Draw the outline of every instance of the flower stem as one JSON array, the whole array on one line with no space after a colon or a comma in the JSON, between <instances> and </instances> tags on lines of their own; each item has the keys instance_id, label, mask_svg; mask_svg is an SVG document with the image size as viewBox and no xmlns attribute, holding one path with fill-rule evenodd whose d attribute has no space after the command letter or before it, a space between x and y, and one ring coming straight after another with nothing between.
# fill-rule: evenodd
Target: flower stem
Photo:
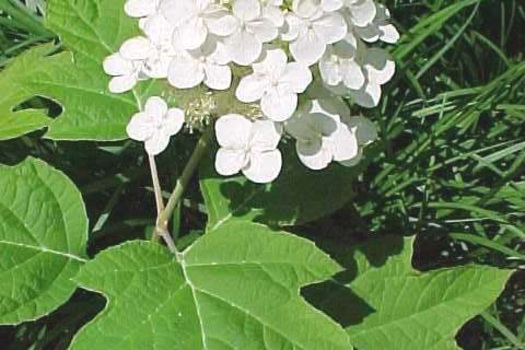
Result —
<instances>
[{"instance_id":1,"label":"flower stem","mask_svg":"<svg viewBox=\"0 0 525 350\"><path fill-rule=\"evenodd\" d=\"M157 212L157 216L161 216L160 215L164 209L164 202L162 196L162 190L160 184L157 167L155 160L155 157L152 155L148 155L150 169L155 196Z\"/></svg>"},{"instance_id":2,"label":"flower stem","mask_svg":"<svg viewBox=\"0 0 525 350\"><path fill-rule=\"evenodd\" d=\"M178 252L168 230L168 223L174 211L182 200L183 195L201 160L205 154L210 142L212 136L212 132L211 128L207 128L204 132L197 144L177 183L175 188L172 193L165 208L159 213L156 226L156 234L163 238L170 249L174 253Z\"/></svg>"}]
</instances>

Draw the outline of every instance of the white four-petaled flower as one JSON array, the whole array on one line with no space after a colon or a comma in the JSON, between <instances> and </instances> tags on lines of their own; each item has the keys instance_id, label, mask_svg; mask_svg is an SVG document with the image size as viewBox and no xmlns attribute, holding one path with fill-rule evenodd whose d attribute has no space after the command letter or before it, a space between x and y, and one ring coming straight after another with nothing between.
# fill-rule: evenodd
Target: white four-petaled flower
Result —
<instances>
[{"instance_id":1,"label":"white four-petaled flower","mask_svg":"<svg viewBox=\"0 0 525 350\"><path fill-rule=\"evenodd\" d=\"M388 43L392 44L396 43L399 39L399 33L393 24L389 23L390 18L390 14L387 8L380 4L376 4L376 15L373 21L364 26L355 26L354 29L357 34L364 40L368 42L374 42L378 40Z\"/></svg>"},{"instance_id":2,"label":"white four-petaled flower","mask_svg":"<svg viewBox=\"0 0 525 350\"><path fill-rule=\"evenodd\" d=\"M233 114L221 117L216 123L215 128L217 140L221 147L218 151L216 157L215 166L218 173L225 176L230 176L241 172L250 180L257 183L266 183L271 182L277 178L280 172L282 165L282 157L280 152L277 148L281 137L281 131L279 125L269 120L260 120L252 121L241 115Z\"/></svg>"},{"instance_id":3,"label":"white four-petaled flower","mask_svg":"<svg viewBox=\"0 0 525 350\"><path fill-rule=\"evenodd\" d=\"M266 57L260 62L253 64L253 73L243 78L240 83L236 91L236 96L241 102L250 103L260 100L262 112L269 118L278 122L283 121L291 117L297 108L298 100L298 94L303 93L312 81L312 74L308 67L303 64L296 62L288 62L287 57L284 51L280 49L275 49L266 51Z\"/></svg>"},{"instance_id":4,"label":"white four-petaled flower","mask_svg":"<svg viewBox=\"0 0 525 350\"><path fill-rule=\"evenodd\" d=\"M168 109L166 102L160 97L150 97L146 103L144 111L140 112L133 116L127 127L128 136L132 139L144 142L146 150L150 155L157 155L164 151L168 145L171 137L179 133L184 123L185 119L184 113L181 109L175 108Z\"/></svg>"},{"instance_id":5,"label":"white four-petaled flower","mask_svg":"<svg viewBox=\"0 0 525 350\"><path fill-rule=\"evenodd\" d=\"M134 88L139 80L145 79L145 75L142 73L144 63L139 60L132 60L124 58L120 53L116 53L106 57L103 63L103 68L107 74L113 77L109 83L109 91L113 93L122 93L130 90Z\"/></svg>"},{"instance_id":6,"label":"white four-petaled flower","mask_svg":"<svg viewBox=\"0 0 525 350\"><path fill-rule=\"evenodd\" d=\"M260 57L264 43L274 40L278 35L278 30L273 21L263 16L263 9L260 4L259 0L236 0L233 4L232 11L238 21L238 27L236 31L225 39L225 41L232 59L236 63L240 65L250 65Z\"/></svg>"},{"instance_id":7,"label":"white four-petaled flower","mask_svg":"<svg viewBox=\"0 0 525 350\"><path fill-rule=\"evenodd\" d=\"M357 48L353 47L350 43L343 41L341 42L329 47L319 64L319 69L322 78L325 83L330 86L336 86L342 84L350 89L358 90L365 84L365 75L361 66L356 60Z\"/></svg>"},{"instance_id":8,"label":"white four-petaled flower","mask_svg":"<svg viewBox=\"0 0 525 350\"><path fill-rule=\"evenodd\" d=\"M325 168L333 161L344 163L350 161L359 156L359 146L356 132L340 120L344 116L349 116L350 112L347 106L340 100L335 98L308 101L305 105L301 106L296 115L285 124L285 130L296 139L296 149L301 162L311 169L316 170L320 170Z\"/></svg>"},{"instance_id":9,"label":"white four-petaled flower","mask_svg":"<svg viewBox=\"0 0 525 350\"><path fill-rule=\"evenodd\" d=\"M385 50L378 48L367 49L363 44L358 46L353 62L359 66L365 78L364 83L360 88L353 87L341 74L342 81L339 85L331 84L336 81L337 73L342 71L337 69L337 65L326 64L322 61L320 68L323 78L328 88L337 95L351 97L354 102L361 106L368 108L376 107L379 103L382 93L381 86L391 80L395 72L395 63L389 56ZM362 73L358 73L354 65L355 72L352 76L357 77ZM352 75L347 76L350 80Z\"/></svg>"},{"instance_id":10,"label":"white four-petaled flower","mask_svg":"<svg viewBox=\"0 0 525 350\"><path fill-rule=\"evenodd\" d=\"M308 4L314 0L299 0L294 2L294 9L286 15L287 30L283 35L283 39L290 42L290 51L295 60L308 65L312 65L319 61L325 52L327 45L340 41L346 36L348 29L345 19L339 12L324 12L321 5L304 6L305 2Z\"/></svg>"},{"instance_id":11,"label":"white four-petaled flower","mask_svg":"<svg viewBox=\"0 0 525 350\"><path fill-rule=\"evenodd\" d=\"M146 35L132 38L124 42L119 51L123 57L132 60L143 62L143 73L151 78L159 79L167 77L168 72L168 68L173 58L179 54L171 44L171 35L173 28L169 22L160 14L156 14L149 18L144 23L143 30Z\"/></svg>"},{"instance_id":12,"label":"white four-petaled flower","mask_svg":"<svg viewBox=\"0 0 525 350\"><path fill-rule=\"evenodd\" d=\"M173 59L169 67L168 80L174 87L181 89L186 89L195 87L204 82L205 85L214 90L225 90L230 87L232 80L232 74L231 69L228 65L230 59L226 52L223 44L210 36L205 43L199 48L195 50L188 51L184 54L178 56Z\"/></svg>"},{"instance_id":13,"label":"white four-petaled flower","mask_svg":"<svg viewBox=\"0 0 525 350\"><path fill-rule=\"evenodd\" d=\"M161 6L161 10L168 20L172 22L175 28L173 35L173 41L175 46L181 49L190 50L198 49L206 40L209 34L213 34L217 36L227 36L232 34L237 28L237 22L233 15L223 6L217 4L212 0L164 0Z\"/></svg>"}]
</instances>

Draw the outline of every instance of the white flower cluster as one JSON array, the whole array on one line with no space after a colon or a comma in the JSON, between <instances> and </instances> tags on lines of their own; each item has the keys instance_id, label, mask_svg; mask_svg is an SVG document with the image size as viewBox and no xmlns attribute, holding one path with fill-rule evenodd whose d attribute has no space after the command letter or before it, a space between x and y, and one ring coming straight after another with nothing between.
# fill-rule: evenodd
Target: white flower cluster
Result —
<instances>
[{"instance_id":1,"label":"white flower cluster","mask_svg":"<svg viewBox=\"0 0 525 350\"><path fill-rule=\"evenodd\" d=\"M396 66L383 49L368 47L366 43L378 42L395 43L400 36L389 20L389 12L385 7L370 0L130 0L125 4L126 14L138 19L143 35L125 41L118 52L106 58L104 65L105 72L112 76L109 86L110 92L119 93L129 91L142 79L165 79L176 89L191 89L203 85L211 91L230 90L237 101L257 106L260 115L241 115L234 111L219 118L215 125L217 139L221 147L216 158L216 169L222 175L232 175L242 171L251 181L263 183L273 181L281 171L282 159L278 144L285 133L295 138L299 159L310 168L316 170L326 168L333 160L349 167L357 164L362 154L362 149L377 137L373 123L362 117L352 117L342 97L350 97L355 103L364 107L377 107L381 94L381 86L392 78ZM159 154L167 145L170 137L181 129L185 113L179 109L169 109L162 99L155 97L148 102L144 111L134 116L128 128L129 137L145 142L149 154ZM307 97L299 102L299 95Z\"/></svg>"}]
</instances>

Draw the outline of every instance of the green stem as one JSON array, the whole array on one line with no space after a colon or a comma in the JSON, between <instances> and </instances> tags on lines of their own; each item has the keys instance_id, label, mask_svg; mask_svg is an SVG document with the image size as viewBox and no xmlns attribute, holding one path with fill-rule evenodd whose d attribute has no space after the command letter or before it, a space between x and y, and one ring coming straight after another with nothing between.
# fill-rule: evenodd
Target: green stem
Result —
<instances>
[{"instance_id":1,"label":"green stem","mask_svg":"<svg viewBox=\"0 0 525 350\"><path fill-rule=\"evenodd\" d=\"M169 220L173 214L174 211L181 201L188 185L196 170L201 160L206 153L212 136L212 128L207 128L199 140L187 164L178 180L175 188L171 195L165 208L158 216L156 231L158 235L164 239L171 251L175 253L176 249L168 230L168 226Z\"/></svg>"}]
</instances>

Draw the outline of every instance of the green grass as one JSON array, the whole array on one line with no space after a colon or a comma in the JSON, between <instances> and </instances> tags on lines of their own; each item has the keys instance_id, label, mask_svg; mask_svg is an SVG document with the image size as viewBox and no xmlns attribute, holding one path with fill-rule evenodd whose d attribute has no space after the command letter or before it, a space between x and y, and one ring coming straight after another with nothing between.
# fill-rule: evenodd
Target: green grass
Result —
<instances>
[{"instance_id":1,"label":"green grass","mask_svg":"<svg viewBox=\"0 0 525 350\"><path fill-rule=\"evenodd\" d=\"M392 51L399 64L395 80L387 85L380 108L362 112L373 117L381 127L381 143L376 146L379 155L356 184L356 200L332 216L300 230L316 230L339 237L351 235L358 237L387 234L419 235L415 265L424 270L474 261L497 266L522 269L512 279L502 297L482 315L468 324L459 334L458 341L466 349L525 349L525 107L525 2L521 0L455 0L411 1L386 1L398 26L406 36ZM0 144L0 162L13 163L28 154L35 155L66 171L83 191L90 212L94 240L90 247L92 253L130 237L130 232L139 237L153 224L152 197L147 173L139 167L138 152L130 143L115 144L53 143L33 135ZM101 308L101 299L80 291L64 309L40 321L13 328L0 329L0 344L9 344L4 349L64 349L72 333ZM42 25L43 2L11 0L0 0L0 67L28 47L55 38ZM193 185L177 222L182 232L202 226L205 218L197 188ZM176 169L161 169L167 183L174 180ZM163 158L185 157L170 150Z\"/></svg>"}]
</instances>

